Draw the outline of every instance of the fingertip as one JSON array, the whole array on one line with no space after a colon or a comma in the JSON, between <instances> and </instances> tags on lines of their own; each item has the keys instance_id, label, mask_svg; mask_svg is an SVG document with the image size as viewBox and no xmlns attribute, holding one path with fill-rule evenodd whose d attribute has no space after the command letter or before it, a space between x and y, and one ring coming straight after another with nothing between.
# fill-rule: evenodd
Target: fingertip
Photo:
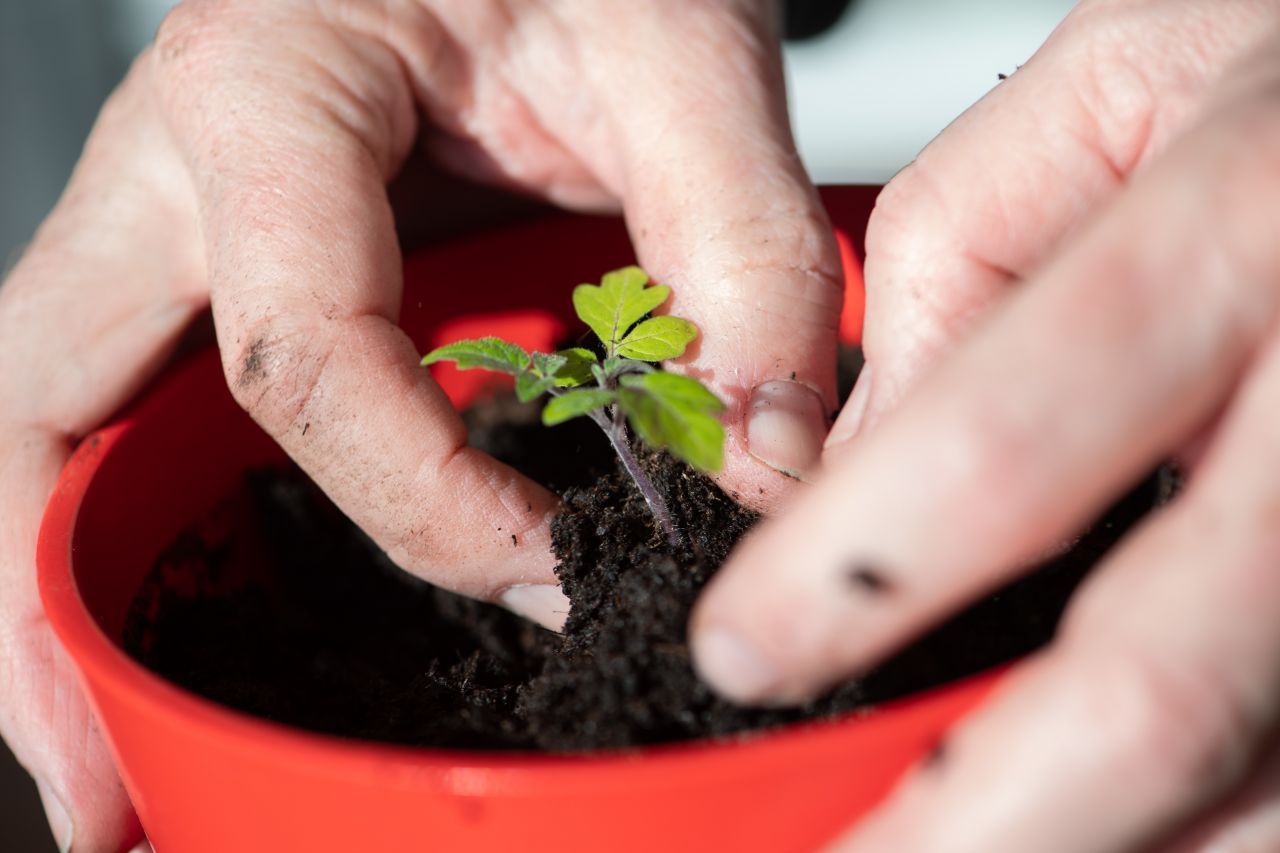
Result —
<instances>
[{"instance_id":1,"label":"fingertip","mask_svg":"<svg viewBox=\"0 0 1280 853\"><path fill-rule=\"evenodd\" d=\"M75 837L75 827L69 810L63 799L47 781L37 780L36 785L50 829L60 852L65 853L70 850Z\"/></svg>"},{"instance_id":2,"label":"fingertip","mask_svg":"<svg viewBox=\"0 0 1280 853\"><path fill-rule=\"evenodd\" d=\"M562 634L572 604L559 585L528 583L515 585L502 592L498 600L503 607L552 631Z\"/></svg>"},{"instance_id":3,"label":"fingertip","mask_svg":"<svg viewBox=\"0 0 1280 853\"><path fill-rule=\"evenodd\" d=\"M827 430L826 406L818 392L799 382L788 380L766 381L756 386L748 401L744 426L747 450L750 455L774 470L794 479L804 481L813 474L819 463Z\"/></svg>"},{"instance_id":4,"label":"fingertip","mask_svg":"<svg viewBox=\"0 0 1280 853\"><path fill-rule=\"evenodd\" d=\"M716 625L694 630L690 643L694 667L699 677L723 697L735 703L746 705L758 704L768 698L778 685L779 674L777 669L750 640L736 630Z\"/></svg>"},{"instance_id":5,"label":"fingertip","mask_svg":"<svg viewBox=\"0 0 1280 853\"><path fill-rule=\"evenodd\" d=\"M761 553L754 534L707 586L696 604L689 625L691 659L697 676L723 698L743 706L778 707L799 704L812 698L803 664L795 658L797 649L805 646L805 625L796 623L796 617L806 612L798 605L803 597L793 585L780 589L766 571L762 573Z\"/></svg>"},{"instance_id":6,"label":"fingertip","mask_svg":"<svg viewBox=\"0 0 1280 853\"><path fill-rule=\"evenodd\" d=\"M873 379L871 367L868 363L863 369L849 397L824 441L823 450L829 451L845 445L860 433L866 420L873 388Z\"/></svg>"},{"instance_id":7,"label":"fingertip","mask_svg":"<svg viewBox=\"0 0 1280 853\"><path fill-rule=\"evenodd\" d=\"M783 707L802 702L808 697L788 690L784 671L762 651L758 645L742 631L721 625L710 625L691 634L690 645L695 673L724 699L742 706Z\"/></svg>"},{"instance_id":8,"label":"fingertip","mask_svg":"<svg viewBox=\"0 0 1280 853\"><path fill-rule=\"evenodd\" d=\"M141 825L126 791L109 762L105 745L95 733L89 743L62 746L62 758L55 757L55 766L37 772L35 785L54 841L59 851L125 850L142 838ZM0 849L8 850L0 843Z\"/></svg>"}]
</instances>

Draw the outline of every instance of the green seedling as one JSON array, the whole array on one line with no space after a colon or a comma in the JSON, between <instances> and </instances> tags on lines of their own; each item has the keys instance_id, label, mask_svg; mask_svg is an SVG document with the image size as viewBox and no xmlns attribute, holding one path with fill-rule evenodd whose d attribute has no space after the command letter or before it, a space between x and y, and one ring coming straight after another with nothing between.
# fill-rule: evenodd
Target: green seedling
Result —
<instances>
[{"instance_id":1,"label":"green seedling","mask_svg":"<svg viewBox=\"0 0 1280 853\"><path fill-rule=\"evenodd\" d=\"M551 397L542 411L542 422L549 427L583 415L593 420L605 433L672 546L680 542L665 501L639 463L632 448L627 426L646 444L655 449L666 449L701 472L718 472L723 464L724 429L718 418L725 405L698 380L657 370L654 363L681 356L699 333L694 324L678 317L648 315L669 300L669 287L650 284L648 274L633 265L604 275L600 285L583 284L573 289L574 310L600 341L603 357L591 349L577 347L553 353L529 352L510 342L493 337L455 342L431 351L421 360L424 366L447 360L461 369L479 368L514 375L516 395L525 403L548 393Z\"/></svg>"}]
</instances>

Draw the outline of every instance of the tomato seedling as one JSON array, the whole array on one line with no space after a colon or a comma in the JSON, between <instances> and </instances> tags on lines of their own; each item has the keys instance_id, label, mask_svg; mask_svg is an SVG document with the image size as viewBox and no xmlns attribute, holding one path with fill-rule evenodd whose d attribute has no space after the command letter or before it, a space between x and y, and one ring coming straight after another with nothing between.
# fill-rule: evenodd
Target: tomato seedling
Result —
<instances>
[{"instance_id":1,"label":"tomato seedling","mask_svg":"<svg viewBox=\"0 0 1280 853\"><path fill-rule=\"evenodd\" d=\"M431 351L422 360L423 366L450 360L460 369L479 368L514 375L517 398L526 403L548 393L550 397L542 412L542 423L552 426L580 416L590 417L605 433L672 546L680 542L668 506L634 455L627 426L649 447L666 450L702 472L716 472L723 466L724 429L718 418L725 405L698 380L658 370L654 363L681 356L699 332L689 320L670 316L648 316L670 298L670 287L651 284L647 273L633 265L604 275L600 285L582 284L573 290L574 309L599 340L604 357L589 348L576 347L552 353L530 352L510 342L492 337L455 342Z\"/></svg>"}]
</instances>

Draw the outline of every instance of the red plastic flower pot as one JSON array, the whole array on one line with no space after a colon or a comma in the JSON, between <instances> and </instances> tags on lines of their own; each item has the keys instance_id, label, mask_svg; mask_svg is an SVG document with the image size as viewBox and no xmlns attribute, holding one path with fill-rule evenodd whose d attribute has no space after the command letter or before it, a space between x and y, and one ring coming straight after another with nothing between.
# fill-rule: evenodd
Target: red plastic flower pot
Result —
<instances>
[{"instance_id":1,"label":"red plastic flower pot","mask_svg":"<svg viewBox=\"0 0 1280 853\"><path fill-rule=\"evenodd\" d=\"M212 352L177 370L122 418L85 439L64 471L46 512L39 543L39 583L49 619L75 663L147 832L160 853L377 850L750 851L810 850L830 839L874 805L901 774L936 744L947 727L981 700L998 678L994 673L844 720L780 730L720 743L697 743L622 753L564 757L399 748L310 734L237 713L171 685L132 661L118 645L130 599L162 549L236 487L247 469L281 460L281 452L231 400ZM632 260L624 229L617 221L563 216L463 241L416 256L408 265L403 324L423 349L463 335L500 334L532 347L550 347L565 328L565 319L544 307L563 304L566 287ZM862 234L875 190L851 188L825 193L834 220L849 234ZM843 332L856 339L861 315L861 279L854 243L842 237L850 296ZM464 405L487 376L440 369L438 377L456 403ZM448 281L456 285L433 294L430 312L416 299L414 282Z\"/></svg>"}]
</instances>

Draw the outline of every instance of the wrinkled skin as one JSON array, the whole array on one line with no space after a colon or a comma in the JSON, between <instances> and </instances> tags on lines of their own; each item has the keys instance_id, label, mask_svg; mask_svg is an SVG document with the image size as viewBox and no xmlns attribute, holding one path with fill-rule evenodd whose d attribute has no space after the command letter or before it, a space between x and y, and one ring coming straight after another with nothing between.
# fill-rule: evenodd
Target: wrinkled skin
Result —
<instances>
[{"instance_id":1,"label":"wrinkled skin","mask_svg":"<svg viewBox=\"0 0 1280 853\"><path fill-rule=\"evenodd\" d=\"M670 309L697 322L705 337L679 368L699 374L731 404L726 486L770 503L794 486L777 468L798 472L816 461L835 399L833 357L840 298L838 261L827 222L795 154L786 119L773 3L736 0L616 4L605 0L434 2L407 0L192 0L174 11L103 111L65 194L0 292L0 628L0 732L38 781L57 837L76 851L125 850L142 836L92 717L41 614L33 572L34 535L45 499L72 446L154 375L194 316L211 303L228 382L238 401L407 570L460 592L502 603L555 626L568 608L555 585L547 522L557 503L549 492L466 446L464 428L395 322L401 298L401 265L385 185L409 157L427 157L474 178L508 185L575 209L624 211L642 264L676 291ZM747 446L754 387L795 376L782 392L770 386L771 409Z\"/></svg>"},{"instance_id":2,"label":"wrinkled skin","mask_svg":"<svg viewBox=\"0 0 1280 853\"><path fill-rule=\"evenodd\" d=\"M1193 470L1187 491L1125 541L1077 596L1054 643L1006 680L992 701L953 731L940 760L911 774L879 812L832 846L839 851L1280 851L1280 752L1273 746L1280 703L1280 345L1280 4L1270 0L1094 0L1082 3L1031 61L949 128L883 193L868 234L867 371L827 441L823 472L813 487L747 541L700 602L691 627L698 666L725 694L750 702L792 702L876 662L945 614L1009 579L1068 537L1159 459L1181 455ZM880 573L879 595L849 581L858 568Z\"/></svg>"}]
</instances>

